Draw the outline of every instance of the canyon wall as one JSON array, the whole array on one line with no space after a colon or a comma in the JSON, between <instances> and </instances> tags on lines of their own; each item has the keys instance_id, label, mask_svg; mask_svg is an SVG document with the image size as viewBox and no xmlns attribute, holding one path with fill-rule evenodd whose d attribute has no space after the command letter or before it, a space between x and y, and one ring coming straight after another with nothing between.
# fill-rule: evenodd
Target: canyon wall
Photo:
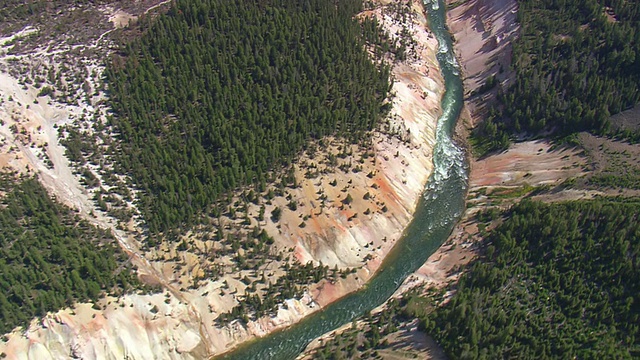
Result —
<instances>
[{"instance_id":1,"label":"canyon wall","mask_svg":"<svg viewBox=\"0 0 640 360\"><path fill-rule=\"evenodd\" d=\"M143 276L153 279L165 288L165 292L148 295L132 294L117 298L107 297L96 304L78 304L72 309L65 309L32 322L28 329L18 329L0 341L0 352L12 359L63 359L74 357L85 359L200 359L224 352L243 342L292 324L338 298L358 289L371 277L410 221L432 169L432 151L444 87L436 57L438 41L429 33L421 1L388 1L360 15L376 17L392 37L398 37L405 28L411 37L406 60L393 63L393 101L391 113L379 130L374 132L370 146L350 145L335 139L327 139L316 154L304 153L294 168L298 187L288 190L288 195L297 202L297 211L284 211L280 221L266 220L264 227L280 249L292 248L295 258L303 264L309 261L343 269L354 269L354 273L334 282L324 280L310 287L302 298L287 300L273 317L264 317L246 324L234 320L226 326L216 325L216 318L236 305L244 295L245 287L230 274L219 279L201 281L197 288L188 290L175 285L159 263L152 263L137 250L135 237L117 229L100 214L91 212L94 206L83 193L76 177L60 177L56 172L69 170L65 157L53 159L55 171L39 165L33 158L31 168L41 168L41 180L63 201L79 209L81 215L102 226L113 229L122 246L128 249ZM55 140L54 126L69 119L53 118L44 111L33 116L51 136L44 139L52 154L63 154ZM10 78L13 87L2 88L3 95L23 96L24 103L33 103L35 91L23 91L15 78ZM339 170L324 160L342 153L339 162L351 164L346 171ZM389 6L398 4L411 8L411 16L398 17ZM277 207L285 209L289 200L278 196L267 207L267 214ZM318 175L308 176L311 163L318 171ZM81 204L77 205L77 195L82 197ZM7 162L16 160L14 154ZM42 109L50 109L42 102Z\"/></svg>"},{"instance_id":2,"label":"canyon wall","mask_svg":"<svg viewBox=\"0 0 640 360\"><path fill-rule=\"evenodd\" d=\"M450 30L455 39L455 51L460 62L465 90L465 104L471 115L472 124L476 124L482 119L484 112L495 97L495 90L482 93L478 93L479 88L493 75L504 87L508 86L513 74L510 69L511 59L511 42L517 37L519 26L516 21L518 5L516 0L469 0L463 1L447 0L448 7L447 22Z\"/></svg>"}]
</instances>

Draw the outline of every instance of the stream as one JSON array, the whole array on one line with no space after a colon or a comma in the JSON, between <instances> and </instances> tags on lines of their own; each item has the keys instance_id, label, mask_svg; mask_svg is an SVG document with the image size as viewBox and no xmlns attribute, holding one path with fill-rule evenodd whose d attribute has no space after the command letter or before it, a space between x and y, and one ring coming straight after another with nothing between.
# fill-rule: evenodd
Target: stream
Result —
<instances>
[{"instance_id":1,"label":"stream","mask_svg":"<svg viewBox=\"0 0 640 360\"><path fill-rule=\"evenodd\" d=\"M465 208L464 198L467 186L467 170L464 154L452 141L452 134L463 104L463 89L450 35L445 25L446 19L444 0L423 0L428 12L429 27L439 42L439 52L437 56L445 82L445 92L441 102L443 113L438 122L436 133L436 145L434 149L434 170L426 186L424 194L418 205L413 220L406 229L404 235L385 259L378 271L363 288L340 299L292 326L244 344L220 358L242 360L281 359L285 360L295 359L312 340L343 325L382 304L394 293L407 277L421 267L448 237Z\"/></svg>"}]
</instances>

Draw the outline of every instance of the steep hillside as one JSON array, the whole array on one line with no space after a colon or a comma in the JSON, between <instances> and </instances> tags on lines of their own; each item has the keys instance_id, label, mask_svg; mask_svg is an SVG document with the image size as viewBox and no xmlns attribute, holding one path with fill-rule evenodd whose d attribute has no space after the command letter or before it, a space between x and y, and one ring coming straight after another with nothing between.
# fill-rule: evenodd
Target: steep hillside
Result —
<instances>
[{"instance_id":1,"label":"steep hillside","mask_svg":"<svg viewBox=\"0 0 640 360\"><path fill-rule=\"evenodd\" d=\"M127 292L139 284L126 263L126 256L109 233L81 220L69 209L52 200L35 178L17 178L11 175L2 175L0 182L1 205L0 210L0 223L3 230L0 236L0 271L2 278L0 285L0 313L2 317L0 332L6 333L18 326L26 327L34 317L41 317L52 311L72 305L77 301L97 301L105 292L117 295Z\"/></svg>"},{"instance_id":2,"label":"steep hillside","mask_svg":"<svg viewBox=\"0 0 640 360\"><path fill-rule=\"evenodd\" d=\"M138 190L137 205L154 243L159 233L171 234L173 230L186 230L198 223L202 212L211 212L215 218L231 203L225 198L241 187L250 188L259 194L280 175L281 166L289 164L310 142L334 135L354 143L368 139L368 131L375 129L390 107L384 105L389 87L389 69L386 63L371 59L364 46L367 39L379 38L377 26L361 26L352 18L361 7L360 0L340 1L338 6L324 0L306 2L286 1L253 2L221 1L203 2L191 0L175 2L168 13L141 24L142 38L131 43L114 57L107 71L111 104L116 115L109 121L118 137L113 150L117 161L118 171L130 175Z\"/></svg>"},{"instance_id":3,"label":"steep hillside","mask_svg":"<svg viewBox=\"0 0 640 360\"><path fill-rule=\"evenodd\" d=\"M182 230L164 234L155 245L146 241L149 230L138 210L138 200L147 194L126 174L117 175L122 168L114 144L122 140L110 132L110 112L106 104L103 59L118 47L114 44L148 26L125 26L141 18L145 25L166 2L145 3L145 8L113 4L77 4L78 13L101 26L83 44L58 33L57 43L40 38L57 23L34 22L31 26L8 34L2 42L2 131L8 151L0 158L8 168L35 173L47 189L61 201L76 209L79 216L98 226L111 231L138 270L141 281L161 289L156 293L105 297L94 303L78 303L34 321L26 331L15 331L0 340L0 351L15 359L27 355L40 359L76 357L89 358L145 358L160 353L169 358L204 358L226 350L242 342L290 324L364 284L407 226L431 169L431 151L443 88L436 59L437 43L427 30L421 2L394 1L368 9L357 18L372 27L374 17L382 27L379 40L367 40L365 49L378 58L376 66L388 66L393 77L391 92L395 95L386 106L390 114L355 144L350 133L308 141L306 151L289 155L293 165L281 171L276 163L263 182L226 194L223 207L212 209Z\"/></svg>"},{"instance_id":4,"label":"steep hillside","mask_svg":"<svg viewBox=\"0 0 640 360\"><path fill-rule=\"evenodd\" d=\"M565 136L582 130L602 135L614 135L620 132L630 139L638 139L634 131L613 127L609 116L634 107L640 100L640 65L638 56L640 33L637 21L640 5L636 2L585 0L573 0L560 5L556 2L546 1L519 1L518 22L521 26L519 37L513 43L513 81L504 83L494 81L485 83L485 91L498 85L499 104L492 106L485 121L476 129L474 139L479 151L507 148L509 140L545 133Z\"/></svg>"}]
</instances>

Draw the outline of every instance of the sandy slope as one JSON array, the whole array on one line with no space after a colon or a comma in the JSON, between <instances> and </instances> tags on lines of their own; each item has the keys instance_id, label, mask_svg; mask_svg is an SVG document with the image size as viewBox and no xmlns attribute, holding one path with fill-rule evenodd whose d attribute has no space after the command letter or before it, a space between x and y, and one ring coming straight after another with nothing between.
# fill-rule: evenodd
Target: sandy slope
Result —
<instances>
[{"instance_id":1,"label":"sandy slope","mask_svg":"<svg viewBox=\"0 0 640 360\"><path fill-rule=\"evenodd\" d=\"M565 179L583 175L586 164L586 159L578 154L582 151L574 148L553 148L549 141L527 141L514 144L505 152L474 161L470 182L470 190L474 191L482 187L503 186L516 186L525 184L534 185L555 185Z\"/></svg>"},{"instance_id":2,"label":"sandy slope","mask_svg":"<svg viewBox=\"0 0 640 360\"><path fill-rule=\"evenodd\" d=\"M473 250L475 243L479 240L477 223L474 218L475 213L487 205L486 196L480 194L482 189L488 192L498 189L516 189L525 186L558 185L567 179L585 175L586 158L574 149L554 148L548 141L530 141L515 144L506 152L478 160L474 160L472 166L470 174L470 195L468 201L474 206L470 206L446 243L417 271L416 276L421 277L428 282L440 287L457 278L457 272L452 270L468 262L475 254Z\"/></svg>"},{"instance_id":3,"label":"sandy slope","mask_svg":"<svg viewBox=\"0 0 640 360\"><path fill-rule=\"evenodd\" d=\"M447 12L447 21L450 29L455 39L455 49L461 65L464 76L465 96L467 107L471 114L473 123L477 123L483 115L483 110L488 102L494 97L496 91L490 92L477 96L473 96L473 92L483 85L490 76L494 76L506 86L510 76L509 67L511 63L511 42L517 35L519 27L516 21L517 5L516 0L469 0L463 1L447 0L447 4L451 5L461 3Z\"/></svg>"}]
</instances>

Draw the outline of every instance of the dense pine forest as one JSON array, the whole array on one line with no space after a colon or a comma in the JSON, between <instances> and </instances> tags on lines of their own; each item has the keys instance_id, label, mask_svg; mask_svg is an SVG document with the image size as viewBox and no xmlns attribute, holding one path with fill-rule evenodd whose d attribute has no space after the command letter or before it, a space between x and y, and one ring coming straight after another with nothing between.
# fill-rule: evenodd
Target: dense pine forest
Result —
<instances>
[{"instance_id":1,"label":"dense pine forest","mask_svg":"<svg viewBox=\"0 0 640 360\"><path fill-rule=\"evenodd\" d=\"M505 148L514 134L536 134L547 129L561 136L584 130L603 134L616 132L610 126L609 117L631 107L640 102L640 1L629 0L519 0L518 20L521 25L520 37L513 44L513 68L515 72L515 81L510 88L499 92L499 105L490 110L488 119L477 129L475 136L485 149ZM622 135L628 138L640 139L637 134L630 132Z\"/></svg>"},{"instance_id":2,"label":"dense pine forest","mask_svg":"<svg viewBox=\"0 0 640 360\"><path fill-rule=\"evenodd\" d=\"M18 325L27 326L33 318L70 305L77 301L97 300L104 292L121 293L139 283L131 270L123 265L127 257L120 249L111 235L81 220L69 209L52 200L37 180L33 178L16 180L11 176L4 174L0 177L0 261L0 333L8 332Z\"/></svg>"},{"instance_id":3,"label":"dense pine forest","mask_svg":"<svg viewBox=\"0 0 640 360\"><path fill-rule=\"evenodd\" d=\"M245 185L252 185L262 192L271 172L291 162L310 140L336 135L354 143L364 138L388 109L385 100L390 87L388 66L372 60L365 48L365 39L377 38L378 27L370 24L363 26L352 17L361 9L361 1L295 0L177 0L166 15L141 21L142 38L125 45L106 70L115 115L111 120L119 139L116 154L121 173L130 174L140 192L139 207L152 235L193 224L201 212L209 209L232 190Z\"/></svg>"},{"instance_id":4,"label":"dense pine forest","mask_svg":"<svg viewBox=\"0 0 640 360\"><path fill-rule=\"evenodd\" d=\"M448 304L423 319L423 325L453 359L495 359L510 358L533 359L628 359L640 357L640 203L636 200L601 200L546 204L525 200L507 213L507 219L489 235L485 253L459 281L456 293Z\"/></svg>"}]
</instances>

